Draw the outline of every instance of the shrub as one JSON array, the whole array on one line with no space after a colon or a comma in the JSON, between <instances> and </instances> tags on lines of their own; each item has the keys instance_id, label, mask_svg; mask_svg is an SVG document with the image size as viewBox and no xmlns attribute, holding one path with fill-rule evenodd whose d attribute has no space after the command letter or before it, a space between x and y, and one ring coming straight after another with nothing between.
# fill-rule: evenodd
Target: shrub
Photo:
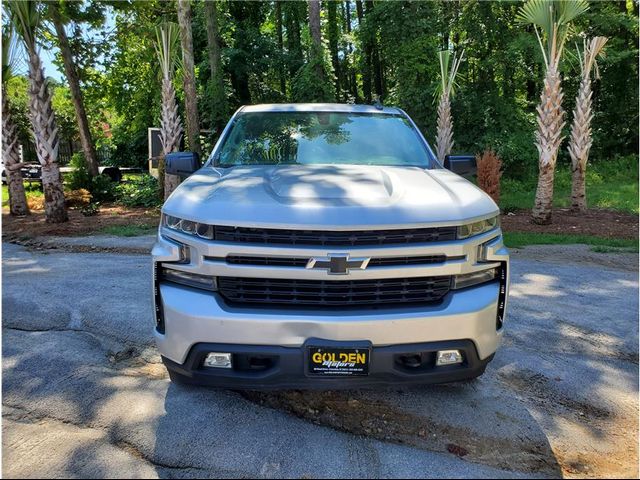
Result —
<instances>
[{"instance_id":1,"label":"shrub","mask_svg":"<svg viewBox=\"0 0 640 480\"><path fill-rule=\"evenodd\" d=\"M84 154L79 152L73 154L69 164L73 169L71 173L66 178L69 189L73 191L82 189L90 191L92 190L92 178L88 171L85 159Z\"/></svg>"},{"instance_id":2,"label":"shrub","mask_svg":"<svg viewBox=\"0 0 640 480\"><path fill-rule=\"evenodd\" d=\"M71 157L70 166L74 169L67 178L67 186L72 191L83 189L89 191L94 201L112 201L115 197L115 185L108 176L102 174L92 178L88 171L84 155L83 153L77 152Z\"/></svg>"},{"instance_id":3,"label":"shrub","mask_svg":"<svg viewBox=\"0 0 640 480\"><path fill-rule=\"evenodd\" d=\"M498 204L500 197L500 181L502 173L501 171L502 165L501 159L497 156L495 152L491 150L485 150L485 152L477 157L477 178L478 186L490 196Z\"/></svg>"},{"instance_id":4,"label":"shrub","mask_svg":"<svg viewBox=\"0 0 640 480\"><path fill-rule=\"evenodd\" d=\"M71 190L65 192L65 200L67 207L82 207L87 205L91 203L92 197L91 193L87 190L82 188L83 189Z\"/></svg>"},{"instance_id":5,"label":"shrub","mask_svg":"<svg viewBox=\"0 0 640 480\"><path fill-rule=\"evenodd\" d=\"M116 196L118 202L130 207L145 207L150 208L160 206L162 202L159 195L159 190L158 181L151 175L146 174L140 176L132 177L126 182L118 185Z\"/></svg>"},{"instance_id":6,"label":"shrub","mask_svg":"<svg viewBox=\"0 0 640 480\"><path fill-rule=\"evenodd\" d=\"M99 212L99 203L90 203L80 208L80 212L85 216L94 216L98 214Z\"/></svg>"}]
</instances>

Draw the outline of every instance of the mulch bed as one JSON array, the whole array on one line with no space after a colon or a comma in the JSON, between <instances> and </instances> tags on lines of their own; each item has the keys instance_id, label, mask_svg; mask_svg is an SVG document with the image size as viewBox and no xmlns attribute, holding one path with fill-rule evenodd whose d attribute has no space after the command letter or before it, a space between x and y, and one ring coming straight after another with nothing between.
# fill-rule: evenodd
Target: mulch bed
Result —
<instances>
[{"instance_id":1,"label":"mulch bed","mask_svg":"<svg viewBox=\"0 0 640 480\"><path fill-rule=\"evenodd\" d=\"M87 217L73 209L69 210L69 222L62 224L46 224L43 211L34 211L30 216L14 218L8 215L8 209L3 209L2 222L2 234L5 239L22 239L43 236L78 236L96 233L108 226L138 225L156 227L159 221L159 209L129 208L112 205L105 205L100 207L99 215ZM502 214L501 221L503 230L509 232L552 233L564 234L587 235L610 238L624 238L633 239L638 238L638 216L610 210L592 209L582 214L572 212L568 209L555 209L553 213L553 223L549 225L536 225L531 222L530 211L524 210Z\"/></svg>"},{"instance_id":2,"label":"mulch bed","mask_svg":"<svg viewBox=\"0 0 640 480\"><path fill-rule=\"evenodd\" d=\"M638 215L602 209L591 209L584 213L576 213L568 209L557 208L553 210L552 223L548 225L539 225L532 223L529 210L523 210L501 215L501 224L504 231L511 232L546 233L586 235L610 238L617 238L634 239L638 238Z\"/></svg>"},{"instance_id":3,"label":"mulch bed","mask_svg":"<svg viewBox=\"0 0 640 480\"><path fill-rule=\"evenodd\" d=\"M8 214L8 208L3 208L2 223L2 237L10 241L45 236L81 236L96 233L109 226L120 226L131 225L155 227L159 224L159 209L129 208L113 205L102 205L99 210L99 214L92 216L84 216L76 209L68 209L69 221L61 224L46 224L43 211L32 211L31 215L24 217L13 217Z\"/></svg>"}]
</instances>

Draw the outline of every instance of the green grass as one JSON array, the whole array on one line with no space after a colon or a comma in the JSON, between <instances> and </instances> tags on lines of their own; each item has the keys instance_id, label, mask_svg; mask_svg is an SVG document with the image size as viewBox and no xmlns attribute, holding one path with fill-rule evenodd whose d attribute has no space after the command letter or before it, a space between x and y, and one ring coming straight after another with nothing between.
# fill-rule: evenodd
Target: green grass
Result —
<instances>
[{"instance_id":1,"label":"green grass","mask_svg":"<svg viewBox=\"0 0 640 480\"><path fill-rule=\"evenodd\" d=\"M608 238L586 235L561 234L549 233L509 232L504 232L504 239L506 247L518 248L530 245L571 244L584 244L593 246L592 250L595 251L605 253L613 251L638 251L639 244L637 239L630 239Z\"/></svg>"},{"instance_id":2,"label":"green grass","mask_svg":"<svg viewBox=\"0 0 640 480\"><path fill-rule=\"evenodd\" d=\"M589 165L587 171L587 196L588 206L592 208L606 208L634 214L639 213L638 202L639 193L638 184L638 159L634 156L616 158L608 162L601 161L593 165ZM507 178L503 178L501 182L501 192L500 205L503 211L511 211L519 209L531 209L533 205L537 183L537 177L521 181ZM571 181L571 173L568 165L560 165L556 172L554 188L554 207L570 207Z\"/></svg>"},{"instance_id":3,"label":"green grass","mask_svg":"<svg viewBox=\"0 0 640 480\"><path fill-rule=\"evenodd\" d=\"M105 234L124 237L130 237L153 234L157 228L156 226L142 225L125 225L121 226L109 226L104 228L100 230L100 233Z\"/></svg>"},{"instance_id":4,"label":"green grass","mask_svg":"<svg viewBox=\"0 0 640 480\"><path fill-rule=\"evenodd\" d=\"M28 200L31 197L42 197L44 194L40 188L39 184L33 183L25 183L25 192ZM8 185L2 185L2 207L9 206L9 202Z\"/></svg>"}]
</instances>

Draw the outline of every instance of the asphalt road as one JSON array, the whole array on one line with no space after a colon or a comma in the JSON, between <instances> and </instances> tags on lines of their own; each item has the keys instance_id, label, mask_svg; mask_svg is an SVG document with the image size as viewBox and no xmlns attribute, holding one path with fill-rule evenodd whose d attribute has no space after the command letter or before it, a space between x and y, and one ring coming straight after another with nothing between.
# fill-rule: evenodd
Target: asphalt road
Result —
<instances>
[{"instance_id":1,"label":"asphalt road","mask_svg":"<svg viewBox=\"0 0 640 480\"><path fill-rule=\"evenodd\" d=\"M539 249L513 254L512 287L505 342L483 377L471 383L382 391L252 394L173 385L167 379L151 340L150 259L143 255L28 250L18 245L3 244L2 415L2 472L4 477L359 477L532 477L585 476L634 477L638 475L638 280L636 255L593 254L581 247Z\"/></svg>"}]
</instances>

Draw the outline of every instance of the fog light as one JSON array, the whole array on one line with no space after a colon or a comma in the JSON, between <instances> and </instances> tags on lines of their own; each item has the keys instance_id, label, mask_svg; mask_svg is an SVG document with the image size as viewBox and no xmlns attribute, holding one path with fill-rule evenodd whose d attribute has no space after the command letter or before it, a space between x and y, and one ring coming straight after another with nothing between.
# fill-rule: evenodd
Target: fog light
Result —
<instances>
[{"instance_id":1,"label":"fog light","mask_svg":"<svg viewBox=\"0 0 640 480\"><path fill-rule=\"evenodd\" d=\"M232 368L231 359L231 353L226 353L212 352L208 353L204 361L204 367L221 368Z\"/></svg>"},{"instance_id":2,"label":"fog light","mask_svg":"<svg viewBox=\"0 0 640 480\"><path fill-rule=\"evenodd\" d=\"M459 350L444 350L437 352L437 360L436 365L439 366L449 365L462 363L463 359L462 355Z\"/></svg>"}]
</instances>

